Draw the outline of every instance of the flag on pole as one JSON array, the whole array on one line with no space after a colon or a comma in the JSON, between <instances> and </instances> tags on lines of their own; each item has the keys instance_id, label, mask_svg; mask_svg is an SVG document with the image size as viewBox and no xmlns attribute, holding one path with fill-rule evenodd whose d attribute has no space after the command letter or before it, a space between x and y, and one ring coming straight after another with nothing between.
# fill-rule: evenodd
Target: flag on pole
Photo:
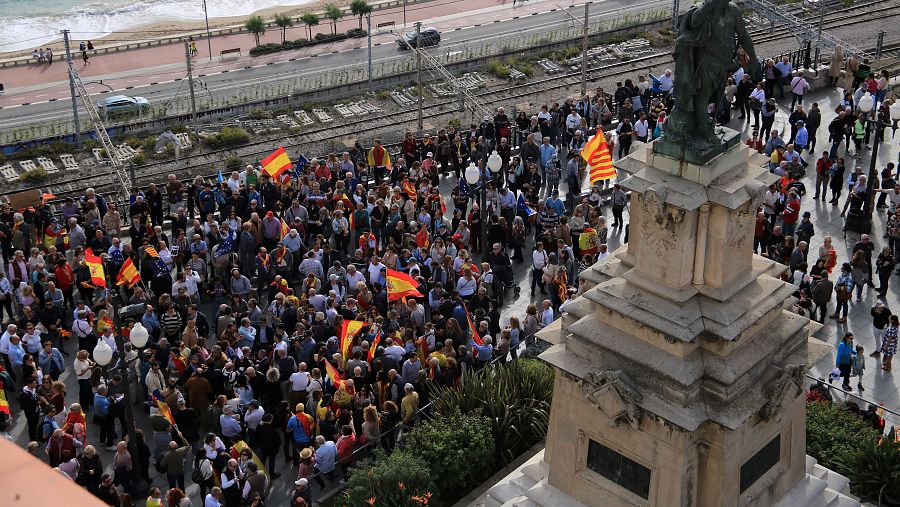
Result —
<instances>
[{"instance_id":1,"label":"flag on pole","mask_svg":"<svg viewBox=\"0 0 900 507\"><path fill-rule=\"evenodd\" d=\"M85 263L88 267L91 275L91 283L96 287L106 287L106 281L104 268L102 259L93 253L92 249L88 248L84 250L84 255Z\"/></svg>"},{"instance_id":2,"label":"flag on pole","mask_svg":"<svg viewBox=\"0 0 900 507\"><path fill-rule=\"evenodd\" d=\"M589 179L591 186L597 182L611 179L617 176L616 171L612 164L612 157L609 149L608 144L602 129L598 129L596 135L591 138L586 144L580 153L582 157L590 167L590 174Z\"/></svg>"},{"instance_id":3,"label":"flag on pole","mask_svg":"<svg viewBox=\"0 0 900 507\"><path fill-rule=\"evenodd\" d=\"M408 195L409 199L415 202L417 199L417 194L416 189L412 182L407 179L402 184L402 190Z\"/></svg>"},{"instance_id":4,"label":"flag on pole","mask_svg":"<svg viewBox=\"0 0 900 507\"><path fill-rule=\"evenodd\" d=\"M175 420L173 415L170 409L167 404L163 401L161 392L158 390L153 390L152 396L161 416L165 418L174 426L176 426Z\"/></svg>"},{"instance_id":5,"label":"flag on pole","mask_svg":"<svg viewBox=\"0 0 900 507\"><path fill-rule=\"evenodd\" d=\"M333 385L339 388L343 388L345 380L327 358L324 362L327 375Z\"/></svg>"},{"instance_id":6,"label":"flag on pole","mask_svg":"<svg viewBox=\"0 0 900 507\"><path fill-rule=\"evenodd\" d=\"M466 315L467 322L469 327L472 331L472 339L475 343L479 345L483 345L483 341L479 334L471 316L468 310L466 305L464 304L464 308Z\"/></svg>"},{"instance_id":7,"label":"flag on pole","mask_svg":"<svg viewBox=\"0 0 900 507\"><path fill-rule=\"evenodd\" d=\"M410 296L415 297L424 297L418 290L418 283L409 275L405 273L389 269L387 269L386 281L387 285L388 300L392 301Z\"/></svg>"},{"instance_id":8,"label":"flag on pole","mask_svg":"<svg viewBox=\"0 0 900 507\"><path fill-rule=\"evenodd\" d=\"M146 246L145 248L145 252L151 257L155 258L159 258L159 255L157 251L154 247L150 246Z\"/></svg>"},{"instance_id":9,"label":"flag on pole","mask_svg":"<svg viewBox=\"0 0 900 507\"><path fill-rule=\"evenodd\" d=\"M368 361L370 362L374 359L376 350L380 342L381 338L381 330L379 330L373 339L368 351Z\"/></svg>"},{"instance_id":10,"label":"flag on pole","mask_svg":"<svg viewBox=\"0 0 900 507\"><path fill-rule=\"evenodd\" d=\"M289 234L290 229L288 225L284 219L282 217L281 222L281 239L282 239Z\"/></svg>"},{"instance_id":11,"label":"flag on pole","mask_svg":"<svg viewBox=\"0 0 900 507\"><path fill-rule=\"evenodd\" d=\"M125 261L116 278L116 285L127 285L128 288L132 287L141 280L140 274L134 265L132 260L129 256Z\"/></svg>"},{"instance_id":12,"label":"flag on pole","mask_svg":"<svg viewBox=\"0 0 900 507\"><path fill-rule=\"evenodd\" d=\"M294 174L298 180L301 180L304 171L309 162L309 161L304 155L300 155L299 159L295 165L294 170Z\"/></svg>"},{"instance_id":13,"label":"flag on pole","mask_svg":"<svg viewBox=\"0 0 900 507\"><path fill-rule=\"evenodd\" d=\"M263 472L267 478L271 478L268 470L261 459L257 455L247 444L247 443L242 440L237 442L232 445L232 449L236 451L238 455L245 449L249 450L251 454L251 459L257 466L259 471Z\"/></svg>"},{"instance_id":14,"label":"flag on pole","mask_svg":"<svg viewBox=\"0 0 900 507\"><path fill-rule=\"evenodd\" d=\"M263 171L271 177L273 181L280 181L279 177L284 172L292 167L292 164L283 146L277 149L277 150L261 161Z\"/></svg>"},{"instance_id":15,"label":"flag on pole","mask_svg":"<svg viewBox=\"0 0 900 507\"><path fill-rule=\"evenodd\" d=\"M350 320L344 319L340 333L339 342L342 357L345 362L349 360L350 347L353 339L365 325L366 321Z\"/></svg>"}]
</instances>

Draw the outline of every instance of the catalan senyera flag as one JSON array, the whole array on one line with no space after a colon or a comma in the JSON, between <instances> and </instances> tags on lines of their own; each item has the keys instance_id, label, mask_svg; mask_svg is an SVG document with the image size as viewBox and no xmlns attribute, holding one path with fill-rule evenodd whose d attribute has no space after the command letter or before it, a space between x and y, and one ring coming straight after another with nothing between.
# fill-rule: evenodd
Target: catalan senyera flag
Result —
<instances>
[{"instance_id":1,"label":"catalan senyera flag","mask_svg":"<svg viewBox=\"0 0 900 507\"><path fill-rule=\"evenodd\" d=\"M132 260L129 256L125 261L116 278L116 284L121 285L125 284L128 287L132 287L141 280L140 274L134 265Z\"/></svg>"},{"instance_id":2,"label":"catalan senyera flag","mask_svg":"<svg viewBox=\"0 0 900 507\"><path fill-rule=\"evenodd\" d=\"M392 301L410 296L415 297L424 297L418 290L418 283L409 275L405 273L389 269L388 268L386 276L388 299Z\"/></svg>"},{"instance_id":3,"label":"catalan senyera flag","mask_svg":"<svg viewBox=\"0 0 900 507\"><path fill-rule=\"evenodd\" d=\"M325 367L327 375L333 384L339 388L343 388L345 380L339 373L336 368L332 365L330 361L326 359L325 362Z\"/></svg>"},{"instance_id":4,"label":"catalan senyera flag","mask_svg":"<svg viewBox=\"0 0 900 507\"><path fill-rule=\"evenodd\" d=\"M159 256L158 252L154 247L150 246L146 246L145 248L145 252L150 256L154 258L159 258Z\"/></svg>"},{"instance_id":5,"label":"catalan senyera flag","mask_svg":"<svg viewBox=\"0 0 900 507\"><path fill-rule=\"evenodd\" d=\"M589 179L591 186L597 182L611 179L616 176L616 171L612 164L612 157L609 149L608 144L602 129L598 129L596 135L591 138L586 144L580 153L582 157L590 167L590 172Z\"/></svg>"},{"instance_id":6,"label":"catalan senyera flag","mask_svg":"<svg viewBox=\"0 0 900 507\"><path fill-rule=\"evenodd\" d=\"M414 184L407 179L402 184L402 189L408 196L414 203L417 199L417 194L416 189Z\"/></svg>"},{"instance_id":7,"label":"catalan senyera flag","mask_svg":"<svg viewBox=\"0 0 900 507\"><path fill-rule=\"evenodd\" d=\"M281 147L267 157L260 161L264 172L268 174L272 179L280 181L280 175L291 168L292 164L283 146Z\"/></svg>"},{"instance_id":8,"label":"catalan senyera flag","mask_svg":"<svg viewBox=\"0 0 900 507\"><path fill-rule=\"evenodd\" d=\"M339 341L342 357L345 362L349 360L350 345L353 339L360 331L366 323L365 321L351 320L344 320L342 326L340 333Z\"/></svg>"},{"instance_id":9,"label":"catalan senyera flag","mask_svg":"<svg viewBox=\"0 0 900 507\"><path fill-rule=\"evenodd\" d=\"M483 341L479 334L471 316L468 310L466 305L463 304L466 315L467 322L469 327L472 331L472 339L475 343L479 345L483 345Z\"/></svg>"},{"instance_id":10,"label":"catalan senyera flag","mask_svg":"<svg viewBox=\"0 0 900 507\"><path fill-rule=\"evenodd\" d=\"M289 234L290 229L288 225L284 219L282 217L281 222L281 239L282 239Z\"/></svg>"},{"instance_id":11,"label":"catalan senyera flag","mask_svg":"<svg viewBox=\"0 0 900 507\"><path fill-rule=\"evenodd\" d=\"M2 381L0 381L0 413L4 413L10 416L11 412L5 393L5 387Z\"/></svg>"},{"instance_id":12,"label":"catalan senyera flag","mask_svg":"<svg viewBox=\"0 0 900 507\"><path fill-rule=\"evenodd\" d=\"M381 338L381 331L379 330L373 339L368 351L368 361L370 362L374 359L376 350L380 342Z\"/></svg>"},{"instance_id":13,"label":"catalan senyera flag","mask_svg":"<svg viewBox=\"0 0 900 507\"><path fill-rule=\"evenodd\" d=\"M84 250L84 255L85 263L89 268L91 276L91 283L96 287L106 287L106 281L104 268L102 259L93 253L92 249L88 248Z\"/></svg>"}]
</instances>

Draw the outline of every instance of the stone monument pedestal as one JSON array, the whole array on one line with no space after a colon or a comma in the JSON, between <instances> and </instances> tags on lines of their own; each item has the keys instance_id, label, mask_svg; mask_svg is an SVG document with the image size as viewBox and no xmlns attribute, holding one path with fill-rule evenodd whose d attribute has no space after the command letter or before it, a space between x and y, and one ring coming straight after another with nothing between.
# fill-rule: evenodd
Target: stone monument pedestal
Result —
<instances>
[{"instance_id":1,"label":"stone monument pedestal","mask_svg":"<svg viewBox=\"0 0 900 507\"><path fill-rule=\"evenodd\" d=\"M763 168L760 156L740 143L729 142L726 150L703 166L688 164L644 146L616 166L633 174L620 184L631 192L629 243L581 274L591 287L567 307L564 316L540 335L555 344L540 357L555 367L557 372L545 455L547 487L587 506L774 506L806 478L804 377L810 321L782 309L794 288L777 277L786 267L752 253L756 210L767 187L776 178ZM808 505L796 499L787 505Z\"/></svg>"}]
</instances>

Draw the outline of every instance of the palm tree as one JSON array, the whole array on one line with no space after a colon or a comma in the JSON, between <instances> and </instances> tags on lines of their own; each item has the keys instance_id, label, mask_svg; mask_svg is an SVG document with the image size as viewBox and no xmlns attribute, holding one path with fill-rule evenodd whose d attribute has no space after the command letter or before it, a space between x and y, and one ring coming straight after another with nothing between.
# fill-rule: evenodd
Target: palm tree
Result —
<instances>
[{"instance_id":1,"label":"palm tree","mask_svg":"<svg viewBox=\"0 0 900 507\"><path fill-rule=\"evenodd\" d=\"M359 29L362 29L362 22L363 16L370 13L373 9L371 5L365 0L352 0L350 6L351 12L355 15L359 17Z\"/></svg>"},{"instance_id":2,"label":"palm tree","mask_svg":"<svg viewBox=\"0 0 900 507\"><path fill-rule=\"evenodd\" d=\"M333 34L336 34L336 25L337 21L343 17L343 10L335 4L330 3L325 5L325 17L332 20L333 28Z\"/></svg>"},{"instance_id":3,"label":"palm tree","mask_svg":"<svg viewBox=\"0 0 900 507\"><path fill-rule=\"evenodd\" d=\"M282 31L282 43L286 42L286 29L294 26L293 21L290 16L276 13L274 17L274 21L276 25L280 27Z\"/></svg>"},{"instance_id":4,"label":"palm tree","mask_svg":"<svg viewBox=\"0 0 900 507\"><path fill-rule=\"evenodd\" d=\"M300 19L303 23L307 25L309 40L313 40L312 33L311 31L312 27L318 25L320 20L319 16L315 13L307 12L302 15Z\"/></svg>"},{"instance_id":5,"label":"palm tree","mask_svg":"<svg viewBox=\"0 0 900 507\"><path fill-rule=\"evenodd\" d=\"M260 36L265 33L266 29L266 24L261 16L252 16L248 18L245 24L245 28L251 33L255 36L256 45L259 46L260 44Z\"/></svg>"}]
</instances>

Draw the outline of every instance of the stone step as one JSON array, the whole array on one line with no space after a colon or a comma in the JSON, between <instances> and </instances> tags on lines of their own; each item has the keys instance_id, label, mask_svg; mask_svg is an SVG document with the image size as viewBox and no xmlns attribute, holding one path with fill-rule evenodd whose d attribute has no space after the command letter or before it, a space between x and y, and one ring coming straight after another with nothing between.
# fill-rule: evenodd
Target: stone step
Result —
<instances>
[{"instance_id":1,"label":"stone step","mask_svg":"<svg viewBox=\"0 0 900 507\"><path fill-rule=\"evenodd\" d=\"M849 487L849 479L820 465L815 465L813 475L825 481L830 489L840 493L844 492Z\"/></svg>"},{"instance_id":2,"label":"stone step","mask_svg":"<svg viewBox=\"0 0 900 507\"><path fill-rule=\"evenodd\" d=\"M520 496L508 502L504 503L502 507L542 507L537 504L528 498L524 496Z\"/></svg>"},{"instance_id":3,"label":"stone step","mask_svg":"<svg viewBox=\"0 0 900 507\"><path fill-rule=\"evenodd\" d=\"M538 481L537 481L526 475L520 475L520 476L513 478L510 482L522 488L523 491L526 491L534 486Z\"/></svg>"},{"instance_id":4,"label":"stone step","mask_svg":"<svg viewBox=\"0 0 900 507\"><path fill-rule=\"evenodd\" d=\"M815 503L816 498L828 487L826 482L810 475L807 475L799 482L777 503L772 507L793 507L819 505Z\"/></svg>"},{"instance_id":5,"label":"stone step","mask_svg":"<svg viewBox=\"0 0 900 507\"><path fill-rule=\"evenodd\" d=\"M502 505L506 505L507 502L522 495L527 490L511 481L509 482L504 482L491 487L487 492L486 497L491 498L497 501Z\"/></svg>"}]
</instances>

